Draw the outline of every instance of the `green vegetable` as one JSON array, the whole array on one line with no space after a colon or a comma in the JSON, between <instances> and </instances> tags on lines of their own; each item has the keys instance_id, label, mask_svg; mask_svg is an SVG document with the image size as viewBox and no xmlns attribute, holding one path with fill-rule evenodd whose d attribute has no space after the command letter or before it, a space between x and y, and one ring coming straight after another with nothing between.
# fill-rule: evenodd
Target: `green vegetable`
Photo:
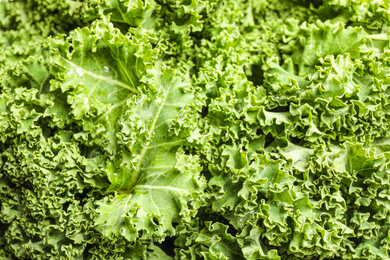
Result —
<instances>
[{"instance_id":1,"label":"green vegetable","mask_svg":"<svg viewBox=\"0 0 390 260\"><path fill-rule=\"evenodd\" d=\"M243 0L210 1L136 0L8 0L0 3L0 259L276 259L390 259L390 2L386 0L369 1Z\"/></svg>"}]
</instances>

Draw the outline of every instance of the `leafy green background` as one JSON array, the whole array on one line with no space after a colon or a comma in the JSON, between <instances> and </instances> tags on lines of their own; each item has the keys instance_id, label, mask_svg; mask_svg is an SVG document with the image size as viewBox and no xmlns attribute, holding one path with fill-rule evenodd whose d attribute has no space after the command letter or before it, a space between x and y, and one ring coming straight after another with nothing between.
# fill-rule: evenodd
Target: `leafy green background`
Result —
<instances>
[{"instance_id":1,"label":"leafy green background","mask_svg":"<svg viewBox=\"0 0 390 260\"><path fill-rule=\"evenodd\" d=\"M390 82L389 1L339 0L308 1L304 0L237 0L217 1L195 0L87 0L19 0L0 3L0 259L388 259L390 250L390 177L389 172L390 152Z\"/></svg>"}]
</instances>

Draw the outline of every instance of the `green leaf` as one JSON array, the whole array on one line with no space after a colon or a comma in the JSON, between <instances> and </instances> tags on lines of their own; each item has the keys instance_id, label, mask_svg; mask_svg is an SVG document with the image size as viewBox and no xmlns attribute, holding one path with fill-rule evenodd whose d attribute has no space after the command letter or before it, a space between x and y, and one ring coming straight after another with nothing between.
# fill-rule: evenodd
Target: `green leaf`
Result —
<instances>
[{"instance_id":1,"label":"green leaf","mask_svg":"<svg viewBox=\"0 0 390 260\"><path fill-rule=\"evenodd\" d=\"M367 34L362 27L354 27L344 28L343 23L337 23L333 24L328 21L324 23L319 21L314 24L303 24L300 32L306 39L303 47L303 51L296 51L292 56L293 62L299 66L298 75L307 75L313 72L314 67L312 66L317 64L320 58L331 54L335 55L343 53L349 53L354 57L358 56L360 52L359 47L362 43L361 41Z\"/></svg>"},{"instance_id":2,"label":"green leaf","mask_svg":"<svg viewBox=\"0 0 390 260\"><path fill-rule=\"evenodd\" d=\"M96 1L97 7L94 6L93 12L96 12L96 9L98 9L99 15L105 15L110 14L110 20L117 23L122 24L126 23L134 27L143 27L147 29L151 29L156 25L158 16L157 17L157 13L160 7L152 0L143 1L139 0L134 1L114 0L106 0L102 1ZM96 14L91 17L95 18L97 16ZM94 0L90 2L94 5Z\"/></svg>"},{"instance_id":3,"label":"green leaf","mask_svg":"<svg viewBox=\"0 0 390 260\"><path fill-rule=\"evenodd\" d=\"M207 222L205 224L206 226L199 234L196 240L197 243L201 244L206 246L208 250L203 250L200 252L203 257L208 260L213 260L222 259L226 260L231 259L245 259L239 246L236 238L227 232L228 226L218 222L215 223Z\"/></svg>"},{"instance_id":4,"label":"green leaf","mask_svg":"<svg viewBox=\"0 0 390 260\"><path fill-rule=\"evenodd\" d=\"M122 157L117 159L110 163L108 174L111 184L109 191L118 191L129 192L144 176L148 176L150 173L157 174L174 167L177 161L167 159L175 157L176 149L181 145L186 144L187 132L180 136L180 131L177 133L171 132L170 126L179 121L186 116L185 107L190 106L194 96L192 91L187 83L182 81L179 75L176 75L175 71L167 68L162 68L162 72L156 69L151 71L150 78L146 81L147 85L157 89L151 90L146 95L142 95L130 100L126 105L126 111L119 123L122 127L121 132L117 135L120 141L127 149L122 151ZM116 167L120 169L120 173L116 173ZM163 161L163 155L167 158L166 162ZM165 166L160 169L158 169L161 165Z\"/></svg>"},{"instance_id":5,"label":"green leaf","mask_svg":"<svg viewBox=\"0 0 390 260\"><path fill-rule=\"evenodd\" d=\"M162 71L154 70L151 78L146 81L148 85L154 86L156 90L150 90L147 95L142 95L127 103L127 110L120 122L122 129L118 136L124 148L119 156L107 164L107 172L111 185L108 191L119 191L120 195L116 195L113 200L106 200L100 203L99 216L96 221L103 233L109 236L113 234L125 236L128 240L132 241L139 237L162 239L166 235L174 235L173 221L179 223L192 215L189 204L199 199L197 194L202 192L204 184L199 174L201 169L197 157L187 156L177 148L186 143L187 134L171 132L170 126L185 118L185 107L190 105L193 98L193 93L187 84L171 69L163 68ZM198 207L195 203L192 207Z\"/></svg>"},{"instance_id":6,"label":"green leaf","mask_svg":"<svg viewBox=\"0 0 390 260\"><path fill-rule=\"evenodd\" d=\"M98 216L95 220L98 229L106 236L111 238L123 236L130 241L135 241L140 238L144 239L148 238L163 241L165 236L174 236L176 232L173 224L188 222L195 214L201 200L202 192L205 187L204 181L200 176L200 172L201 168L195 157L186 156L180 149L175 157L165 156L157 160L168 162L167 165L159 165L159 170L154 169L153 173L146 172L140 181L133 188L129 194L118 194L112 197L99 202ZM168 165L177 162L174 166Z\"/></svg>"},{"instance_id":7,"label":"green leaf","mask_svg":"<svg viewBox=\"0 0 390 260\"><path fill-rule=\"evenodd\" d=\"M68 38L57 37L50 40L49 45L51 49L51 73L56 77L56 82L52 82L51 90L60 88L62 92L67 92L67 101L71 106L71 112L76 120L83 120L83 125L86 130L91 130L97 124L103 124L107 132L118 128L117 122L122 115L126 100L133 95L141 93L141 78L146 74L146 70L151 67L153 58L155 54L150 44L144 39L138 39L133 36L125 36L105 20L96 20L90 28L86 27L74 30Z\"/></svg>"},{"instance_id":8,"label":"green leaf","mask_svg":"<svg viewBox=\"0 0 390 260\"><path fill-rule=\"evenodd\" d=\"M279 260L281 259L276 249L269 250L262 240L262 230L258 227L249 227L249 226L243 230L238 239L238 241L242 249L243 254L246 259L251 260L259 259L264 260L268 259L271 260Z\"/></svg>"}]
</instances>

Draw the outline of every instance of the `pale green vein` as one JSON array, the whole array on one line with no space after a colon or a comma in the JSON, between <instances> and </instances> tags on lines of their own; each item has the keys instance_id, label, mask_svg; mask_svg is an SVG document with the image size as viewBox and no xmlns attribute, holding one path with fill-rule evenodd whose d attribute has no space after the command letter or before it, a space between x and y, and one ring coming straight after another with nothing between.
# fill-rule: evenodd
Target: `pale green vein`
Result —
<instances>
[{"instance_id":1,"label":"pale green vein","mask_svg":"<svg viewBox=\"0 0 390 260\"><path fill-rule=\"evenodd\" d=\"M157 166L150 166L142 168L139 169L143 171L146 170L151 169L155 170L162 169L169 169L173 168L172 165L161 165Z\"/></svg>"},{"instance_id":2,"label":"pale green vein","mask_svg":"<svg viewBox=\"0 0 390 260\"><path fill-rule=\"evenodd\" d=\"M89 75L95 78L106 82L113 85L116 85L123 88L131 91L136 94L137 94L141 93L136 89L121 82L110 78L99 75L87 70L62 57L61 58L70 65L75 68L76 71L84 73Z\"/></svg>"},{"instance_id":3,"label":"pale green vein","mask_svg":"<svg viewBox=\"0 0 390 260\"><path fill-rule=\"evenodd\" d=\"M166 106L169 106L177 108L181 108L186 104L182 103L178 102L180 103L170 104L166 104Z\"/></svg>"},{"instance_id":4,"label":"pale green vein","mask_svg":"<svg viewBox=\"0 0 390 260\"><path fill-rule=\"evenodd\" d=\"M119 107L125 103L131 96L131 95L127 97L118 103L117 103L113 105L103 113L94 121L95 123L98 122L103 119L103 117L115 109Z\"/></svg>"},{"instance_id":5,"label":"pale green vein","mask_svg":"<svg viewBox=\"0 0 390 260\"><path fill-rule=\"evenodd\" d=\"M187 190L179 188L166 186L159 186L143 185L139 185L135 187L138 189L142 189L157 190L175 191L176 191L181 193L190 194Z\"/></svg>"},{"instance_id":6,"label":"pale green vein","mask_svg":"<svg viewBox=\"0 0 390 260\"><path fill-rule=\"evenodd\" d=\"M155 201L153 197L153 193L150 193L150 200L151 200L159 215L161 214L160 210Z\"/></svg>"},{"instance_id":7,"label":"pale green vein","mask_svg":"<svg viewBox=\"0 0 390 260\"><path fill-rule=\"evenodd\" d=\"M45 78L40 85L38 95L41 95L44 85L50 78L51 75L49 73Z\"/></svg>"},{"instance_id":8,"label":"pale green vein","mask_svg":"<svg viewBox=\"0 0 390 260\"><path fill-rule=\"evenodd\" d=\"M166 123L170 121L172 121L172 119L170 118L168 119L163 121L158 124L155 128L155 130L156 130L162 126Z\"/></svg>"},{"instance_id":9,"label":"pale green vein","mask_svg":"<svg viewBox=\"0 0 390 260\"><path fill-rule=\"evenodd\" d=\"M134 173L131 178L130 181L130 191L134 186L139 177L141 166L144 156L148 149L148 145L145 145L140 154L140 158L138 160ZM164 98L164 99L159 108L154 119L150 128L150 133L154 133L155 131L156 124L163 108L171 89L172 85L173 84L171 84L168 89Z\"/></svg>"},{"instance_id":10,"label":"pale green vein","mask_svg":"<svg viewBox=\"0 0 390 260\"><path fill-rule=\"evenodd\" d=\"M126 76L126 77L131 84L134 89L135 87L135 86L133 82L126 69L119 58L117 59L119 63L119 64Z\"/></svg>"},{"instance_id":11,"label":"pale green vein","mask_svg":"<svg viewBox=\"0 0 390 260\"><path fill-rule=\"evenodd\" d=\"M180 144L184 142L184 140L176 140L178 141L167 142L156 144L157 145L148 146L147 149L151 149L167 145L176 145Z\"/></svg>"}]
</instances>

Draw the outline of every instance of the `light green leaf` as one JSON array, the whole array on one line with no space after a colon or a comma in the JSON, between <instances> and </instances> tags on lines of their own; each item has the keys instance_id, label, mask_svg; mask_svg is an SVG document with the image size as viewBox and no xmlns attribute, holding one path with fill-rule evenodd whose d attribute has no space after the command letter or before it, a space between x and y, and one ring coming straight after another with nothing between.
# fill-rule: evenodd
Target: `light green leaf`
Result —
<instances>
[{"instance_id":1,"label":"light green leaf","mask_svg":"<svg viewBox=\"0 0 390 260\"><path fill-rule=\"evenodd\" d=\"M242 252L237 242L237 239L227 232L228 226L218 222L215 223L205 222L206 227L200 232L196 242L205 245L209 249L199 253L206 259L213 260L222 259L226 260L231 259L244 259Z\"/></svg>"},{"instance_id":2,"label":"light green leaf","mask_svg":"<svg viewBox=\"0 0 390 260\"><path fill-rule=\"evenodd\" d=\"M176 157L164 157L167 163L176 162L175 167L171 167L161 166L160 169L143 176L141 180L133 188L129 194L124 194L116 195L110 199L107 198L99 203L98 211L99 215L95 220L98 229L105 235L109 237L115 237L122 236L131 242L141 238L155 239L159 241L164 240L164 236L174 236L176 232L173 224L189 221L194 215L198 206L196 200L200 201L200 197L205 184L200 175L201 168L198 163L196 158L184 155L183 151L179 151Z\"/></svg>"},{"instance_id":3,"label":"light green leaf","mask_svg":"<svg viewBox=\"0 0 390 260\"><path fill-rule=\"evenodd\" d=\"M65 39L57 37L48 41L51 49L51 70L57 81L52 83L51 90L59 88L68 94L67 102L71 105L71 112L77 120L83 120L83 127L90 130L97 124L103 124L107 131L112 131L118 127L117 122L122 114L126 100L133 95L141 93L141 78L151 66L152 59L155 54L150 44L143 39L138 39L132 36L125 36L105 20L96 20L90 28L86 27L74 31Z\"/></svg>"},{"instance_id":4,"label":"light green leaf","mask_svg":"<svg viewBox=\"0 0 390 260\"><path fill-rule=\"evenodd\" d=\"M119 191L120 195L116 195L113 200L100 202L99 216L95 221L104 234L111 236L112 234L121 235L132 241L139 237L162 239L167 235L174 235L173 221L179 223L191 215L191 207L199 207L195 205L189 206L192 201L199 199L197 194L202 192L204 185L199 175L201 169L197 157L185 156L182 150L177 150L180 146L186 143L186 134L183 136L170 132L170 125L185 117L183 113L185 106L190 105L193 98L193 94L188 85L179 78L172 69L163 68L162 71L154 70L151 78L146 81L148 85L155 86L156 91L151 90L147 93L131 100L126 106L127 110L120 122L122 129L118 136L124 148L120 156L107 163L107 172L111 185L108 191Z\"/></svg>"}]
</instances>

